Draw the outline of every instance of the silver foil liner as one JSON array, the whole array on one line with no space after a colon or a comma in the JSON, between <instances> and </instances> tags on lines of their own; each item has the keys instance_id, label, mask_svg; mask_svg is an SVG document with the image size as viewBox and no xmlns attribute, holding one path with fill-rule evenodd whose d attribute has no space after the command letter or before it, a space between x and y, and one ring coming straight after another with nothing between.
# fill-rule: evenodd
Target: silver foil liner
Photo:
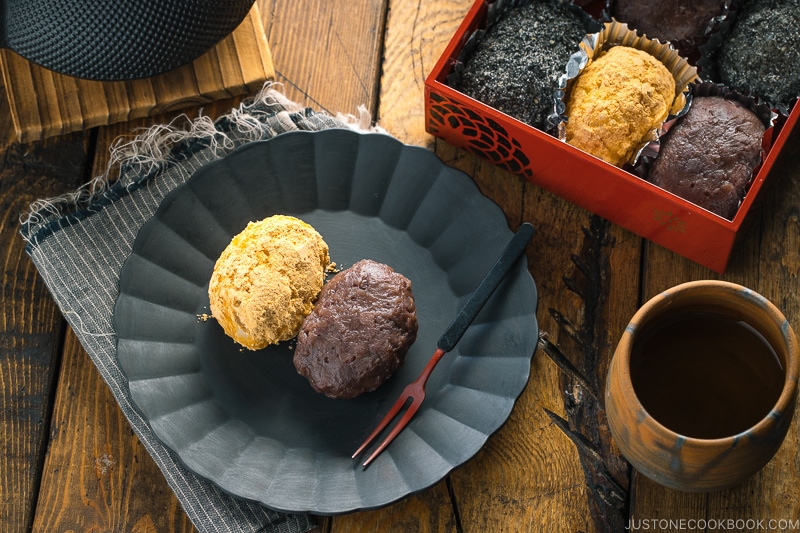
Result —
<instances>
[{"instance_id":1,"label":"silver foil liner","mask_svg":"<svg viewBox=\"0 0 800 533\"><path fill-rule=\"evenodd\" d=\"M464 68L475 48L484 37L486 33L508 10L528 4L535 0L496 0L487 4L486 25L478 28L469 35L454 64L452 72L447 76L447 85L457 88L460 84ZM601 24L579 6L568 0L538 0L539 1L548 1L552 3L565 5L583 21L587 28L593 26L597 27Z\"/></svg>"},{"instance_id":2,"label":"silver foil liner","mask_svg":"<svg viewBox=\"0 0 800 533\"><path fill-rule=\"evenodd\" d=\"M699 66L698 62L702 55L700 49L708 44L713 39L716 43L720 33L729 30L729 22L732 16L735 12L735 0L720 0L720 13L707 21L703 31L699 34L689 38L675 39L666 39L682 56L687 58L689 62L698 66L698 70L702 74L704 69ZM619 0L606 0L604 12L607 16L606 21L612 20L612 13L614 13L614 5ZM620 22L628 22L625 19Z\"/></svg>"},{"instance_id":3,"label":"silver foil liner","mask_svg":"<svg viewBox=\"0 0 800 533\"><path fill-rule=\"evenodd\" d=\"M730 38L739 17L741 9L746 3L742 1L729 0L728 8L725 17L718 21L716 30L709 34L708 39L698 47L699 56L696 63L704 79L724 84L718 68L718 62L720 51L726 40ZM767 102L764 97L743 87L737 89L742 93L752 97L756 100L771 105L779 115L779 121L785 119L800 99L800 93L791 98L786 102ZM774 59L765 58L764 61L774 61Z\"/></svg>"},{"instance_id":4,"label":"silver foil liner","mask_svg":"<svg viewBox=\"0 0 800 533\"><path fill-rule=\"evenodd\" d=\"M725 16L716 21L715 31L709 33L705 41L698 46L698 57L696 61L699 71L704 79L718 81L719 75L717 70L716 59L719 49L724 41L729 35L738 13L738 9L736 3L729 3Z\"/></svg>"},{"instance_id":5,"label":"silver foil liner","mask_svg":"<svg viewBox=\"0 0 800 533\"><path fill-rule=\"evenodd\" d=\"M781 117L769 104L761 103L755 98L736 91L721 84L708 81L698 81L689 85L686 104L680 112L673 116L668 117L662 126L658 138L646 144L640 152L633 166L633 173L646 180L648 173L659 153L662 140L668 138L670 129L690 110L694 98L715 96L733 100L756 115L765 127L765 131L762 141L762 162L772 146L775 137L774 130ZM760 165L753 172L753 176L757 175Z\"/></svg>"},{"instance_id":6,"label":"silver foil liner","mask_svg":"<svg viewBox=\"0 0 800 533\"><path fill-rule=\"evenodd\" d=\"M600 57L605 51L615 46L626 46L646 52L661 62L672 74L675 80L676 93L667 120L673 116L677 116L686 106L690 83L699 80L697 69L673 47L668 43L663 43L656 39L650 39L628 28L627 24L613 20L605 23L600 32L587 35L579 45L579 50L571 56L564 73L559 80L559 86L554 95L554 112L549 119L554 125L557 137L564 142L566 138L566 123L568 119L565 114L567 101L573 84L590 62ZM661 133L660 127L653 130L643 138L641 144L629 164L633 165L638 158L641 151L647 144L658 138Z\"/></svg>"}]
</instances>

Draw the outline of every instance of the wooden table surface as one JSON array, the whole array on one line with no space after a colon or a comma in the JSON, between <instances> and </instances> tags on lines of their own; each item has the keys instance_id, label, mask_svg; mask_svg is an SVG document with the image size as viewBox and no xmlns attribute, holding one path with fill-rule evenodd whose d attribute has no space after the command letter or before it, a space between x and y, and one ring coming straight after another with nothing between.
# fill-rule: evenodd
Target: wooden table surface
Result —
<instances>
[{"instance_id":1,"label":"wooden table surface","mask_svg":"<svg viewBox=\"0 0 800 533\"><path fill-rule=\"evenodd\" d=\"M628 319L645 299L677 283L704 278L725 279L748 286L775 302L795 327L800 326L800 171L797 130L772 172L762 211L737 247L726 274L719 276L423 132L423 82L473 0L259 0L278 79L287 97L319 110L356 114L362 104L386 131L407 143L423 145L475 179L483 193L501 205L513 230L523 221L533 222L538 232L528 250L530 269L539 290L538 320L544 337L531 362L531 379L506 424L471 461L428 490L381 509L319 519L318 532L410 531L491 532L502 531L623 531L632 519L636 530L686 531L693 520L718 521L729 530L768 531L779 522L800 527L800 427L796 420L778 454L761 472L738 488L711 494L688 494L667 490L632 471L611 440L603 408L604 376L615 345ZM0 532L188 532L194 529L158 469L139 443L96 370L64 320L24 250L18 219L33 200L70 191L104 170L111 141L140 127L171 119L164 116L85 131L30 144L15 143L5 95L0 95L1 162L0 173L0 402ZM226 101L204 107L205 115L221 115L238 101Z\"/></svg>"}]
</instances>

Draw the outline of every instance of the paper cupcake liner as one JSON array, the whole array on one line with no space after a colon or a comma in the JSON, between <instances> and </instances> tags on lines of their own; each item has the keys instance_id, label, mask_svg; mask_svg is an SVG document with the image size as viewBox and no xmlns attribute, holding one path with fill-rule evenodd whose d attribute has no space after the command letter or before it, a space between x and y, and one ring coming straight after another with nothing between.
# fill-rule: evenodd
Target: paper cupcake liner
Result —
<instances>
[{"instance_id":1,"label":"paper cupcake liner","mask_svg":"<svg viewBox=\"0 0 800 533\"><path fill-rule=\"evenodd\" d=\"M677 116L686 105L689 88L689 84L699 79L697 68L689 63L687 59L681 56L675 48L668 43L662 43L655 39L650 39L628 28L627 24L612 20L606 23L600 32L587 35L580 44L580 49L571 57L559 82L559 87L554 96L554 112L549 120L555 125L557 138L566 142L566 103L573 84L587 65L613 46L626 46L646 52L661 62L672 74L675 81L676 93L670 111L670 116ZM660 127L652 130L643 140L626 167L633 164L638 158L640 152L647 144L658 138L661 131Z\"/></svg>"}]
</instances>

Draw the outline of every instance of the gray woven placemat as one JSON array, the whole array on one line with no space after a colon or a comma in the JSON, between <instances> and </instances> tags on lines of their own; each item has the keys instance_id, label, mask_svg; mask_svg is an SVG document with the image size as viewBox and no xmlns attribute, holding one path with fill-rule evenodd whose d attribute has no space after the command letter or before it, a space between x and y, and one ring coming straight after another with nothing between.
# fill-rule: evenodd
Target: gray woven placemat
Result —
<instances>
[{"instance_id":1,"label":"gray woven placemat","mask_svg":"<svg viewBox=\"0 0 800 533\"><path fill-rule=\"evenodd\" d=\"M179 128L174 124L153 127L129 142L114 144L110 167L119 168L119 178L110 186L103 175L78 191L58 198L36 201L22 222L21 233L27 244L26 249L60 309L107 383L136 434L162 471L193 524L202 532L268 532L295 533L309 530L316 525L311 516L276 513L258 504L231 497L206 480L188 471L171 451L161 445L132 405L127 386L116 359L116 341L112 321L113 310L118 293L119 272L130 252L138 230L151 217L166 194L189 178L199 167L223 156L242 144L295 130L317 130L335 127L348 127L363 131L368 125L368 117L333 117L304 108L290 101L271 86L266 86L257 96L215 121L202 116Z\"/></svg>"}]
</instances>

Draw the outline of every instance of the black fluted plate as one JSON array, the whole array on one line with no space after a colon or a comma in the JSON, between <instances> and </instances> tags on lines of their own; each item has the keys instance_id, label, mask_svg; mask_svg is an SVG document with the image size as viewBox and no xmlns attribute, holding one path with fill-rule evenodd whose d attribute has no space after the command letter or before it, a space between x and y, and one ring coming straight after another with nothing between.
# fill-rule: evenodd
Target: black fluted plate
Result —
<instances>
[{"instance_id":1,"label":"black fluted plate","mask_svg":"<svg viewBox=\"0 0 800 533\"><path fill-rule=\"evenodd\" d=\"M165 199L153 218L144 225L122 270L114 317L120 365L129 381L133 403L150 424L155 435L191 469L235 496L253 500L278 511L332 514L379 507L429 487L473 456L505 421L527 382L538 335L536 318L537 290L522 257L454 350L443 358L428 381L428 397L413 421L378 459L365 470L350 456L391 405L407 383L415 379L431 357L439 337L513 235L500 208L482 194L468 176L443 164L433 153L380 134L362 134L346 130L286 133L270 140L251 143L200 170ZM365 257L385 263L411 279L420 331L402 369L375 391L350 400L334 400L317 393L293 368L291 341L253 353L237 346L215 321L199 318L209 310L207 287L217 256L247 222L275 214L291 214L313 225L329 245L332 260L343 269Z\"/></svg>"}]
</instances>

